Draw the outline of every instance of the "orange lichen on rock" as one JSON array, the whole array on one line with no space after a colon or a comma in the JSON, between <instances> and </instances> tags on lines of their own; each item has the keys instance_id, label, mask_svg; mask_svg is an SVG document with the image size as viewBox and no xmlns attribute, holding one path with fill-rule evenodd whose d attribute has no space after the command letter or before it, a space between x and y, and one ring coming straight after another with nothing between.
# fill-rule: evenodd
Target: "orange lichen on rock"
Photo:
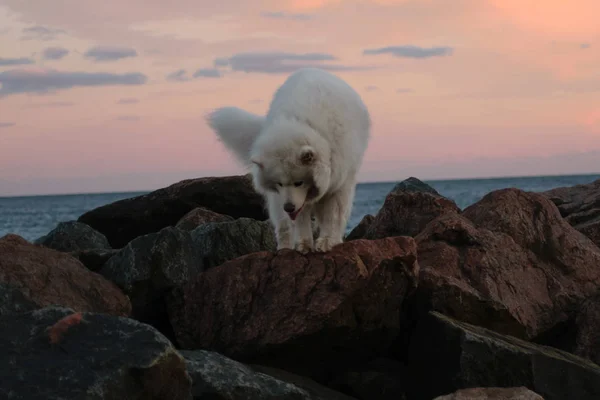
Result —
<instances>
[{"instance_id":1,"label":"orange lichen on rock","mask_svg":"<svg viewBox=\"0 0 600 400\"><path fill-rule=\"evenodd\" d=\"M50 343L57 344L61 339L64 333L72 326L78 324L82 321L82 312L78 312L68 315L61 319L49 328L48 334L50 339Z\"/></svg>"}]
</instances>

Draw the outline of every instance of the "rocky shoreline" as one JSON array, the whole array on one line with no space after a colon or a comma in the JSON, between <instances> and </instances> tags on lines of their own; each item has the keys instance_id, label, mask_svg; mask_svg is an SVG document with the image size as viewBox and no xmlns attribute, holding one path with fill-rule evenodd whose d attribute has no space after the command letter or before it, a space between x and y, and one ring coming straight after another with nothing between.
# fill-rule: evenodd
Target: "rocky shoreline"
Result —
<instances>
[{"instance_id":1,"label":"rocky shoreline","mask_svg":"<svg viewBox=\"0 0 600 400\"><path fill-rule=\"evenodd\" d=\"M390 191L377 215L367 215L342 244L325 254L278 250L262 202L247 175L186 180L148 194L112 203L88 212L75 221L64 222L33 243L13 234L0 238L0 399L207 399L422 400L441 399L585 400L600 399L600 181L536 194L515 189L496 190L464 210L416 178L408 178Z\"/></svg>"}]
</instances>

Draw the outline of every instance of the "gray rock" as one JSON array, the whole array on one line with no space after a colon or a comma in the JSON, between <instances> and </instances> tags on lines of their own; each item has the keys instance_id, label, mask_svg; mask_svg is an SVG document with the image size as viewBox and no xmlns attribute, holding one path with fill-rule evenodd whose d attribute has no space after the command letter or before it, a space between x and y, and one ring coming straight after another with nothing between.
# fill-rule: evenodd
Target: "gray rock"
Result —
<instances>
[{"instance_id":1,"label":"gray rock","mask_svg":"<svg viewBox=\"0 0 600 400\"><path fill-rule=\"evenodd\" d=\"M276 251L277 246L274 231L269 221L260 221L249 218L240 218L234 221L209 223L201 226L192 231L191 234L196 247L201 255L203 268L206 269L218 266L229 260L248 254L263 251Z\"/></svg>"},{"instance_id":2,"label":"gray rock","mask_svg":"<svg viewBox=\"0 0 600 400\"><path fill-rule=\"evenodd\" d=\"M78 259L85 267L91 271L95 272L99 271L110 258L119 253L120 250L116 249L88 249L84 250L80 250L76 251L70 253L73 257Z\"/></svg>"},{"instance_id":3,"label":"gray rock","mask_svg":"<svg viewBox=\"0 0 600 400\"><path fill-rule=\"evenodd\" d=\"M236 400L313 400L322 399L318 396L315 396L291 383L276 379L217 353L202 350L192 351L182 350L181 353L185 358L188 370L193 382L192 392L195 399Z\"/></svg>"},{"instance_id":4,"label":"gray rock","mask_svg":"<svg viewBox=\"0 0 600 400\"><path fill-rule=\"evenodd\" d=\"M414 177L410 177L405 180L395 185L391 192L414 192L429 193L437 196L441 196L434 188L418 179Z\"/></svg>"},{"instance_id":5,"label":"gray rock","mask_svg":"<svg viewBox=\"0 0 600 400\"><path fill-rule=\"evenodd\" d=\"M140 321L151 324L170 337L170 325L167 318L164 301L164 297L171 289L184 283L194 276L202 271L202 265L196 248L189 233L173 227L168 227L156 232L136 238L115 255L100 269L99 273L116 284L130 297L132 305L132 317Z\"/></svg>"},{"instance_id":6,"label":"gray rock","mask_svg":"<svg viewBox=\"0 0 600 400\"><path fill-rule=\"evenodd\" d=\"M111 249L110 244L105 236L84 223L72 221L60 222L57 227L46 235L35 240L34 244L39 244L52 249L65 252L69 252L88 249Z\"/></svg>"},{"instance_id":7,"label":"gray rock","mask_svg":"<svg viewBox=\"0 0 600 400\"><path fill-rule=\"evenodd\" d=\"M525 387L541 395L547 400L575 399L580 400L596 400L600 398L600 366L578 356L550 347L538 345L486 329L452 319L436 312L431 312L422 318L412 336L409 351L408 370L412 375L410 381L410 399L419 400L427 400L465 388L482 387Z\"/></svg>"},{"instance_id":8,"label":"gray rock","mask_svg":"<svg viewBox=\"0 0 600 400\"><path fill-rule=\"evenodd\" d=\"M51 307L20 314L0 317L0 398L20 400L117 400L143 399L148 400L191 400L191 381L186 369L184 360L168 340L153 328L128 318L86 312L74 315L71 309ZM65 325L69 328L61 332L55 327Z\"/></svg>"},{"instance_id":9,"label":"gray rock","mask_svg":"<svg viewBox=\"0 0 600 400\"><path fill-rule=\"evenodd\" d=\"M511 388L475 388L463 389L451 394L437 397L433 400L545 400L541 396L524 387L513 387Z\"/></svg>"},{"instance_id":10,"label":"gray rock","mask_svg":"<svg viewBox=\"0 0 600 400\"><path fill-rule=\"evenodd\" d=\"M199 207L194 209L188 213L177 222L176 227L183 230L191 231L200 226L212 222L217 222L232 221L235 219L230 216L217 213L208 209L201 207Z\"/></svg>"}]
</instances>

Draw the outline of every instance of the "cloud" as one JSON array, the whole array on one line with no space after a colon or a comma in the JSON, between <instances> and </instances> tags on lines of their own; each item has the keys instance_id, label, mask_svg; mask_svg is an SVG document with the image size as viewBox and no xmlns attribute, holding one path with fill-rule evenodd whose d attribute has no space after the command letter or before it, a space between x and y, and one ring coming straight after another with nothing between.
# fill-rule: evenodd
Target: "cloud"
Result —
<instances>
[{"instance_id":1,"label":"cloud","mask_svg":"<svg viewBox=\"0 0 600 400\"><path fill-rule=\"evenodd\" d=\"M23 106L23 107L28 108L44 108L65 107L70 107L75 105L76 104L72 102L68 102L57 101L53 102L40 103L32 104L28 104Z\"/></svg>"},{"instance_id":2,"label":"cloud","mask_svg":"<svg viewBox=\"0 0 600 400\"><path fill-rule=\"evenodd\" d=\"M35 25L35 26L24 28L21 33L25 34L21 37L21 40L35 40L50 41L55 39L59 36L68 33L64 30L40 25Z\"/></svg>"},{"instance_id":3,"label":"cloud","mask_svg":"<svg viewBox=\"0 0 600 400\"><path fill-rule=\"evenodd\" d=\"M139 100L136 98L122 98L116 103L119 104L135 104L139 103Z\"/></svg>"},{"instance_id":4,"label":"cloud","mask_svg":"<svg viewBox=\"0 0 600 400\"><path fill-rule=\"evenodd\" d=\"M325 61L331 61L338 60L334 55L323 53L301 53L301 54L282 52L247 52L245 53L239 53L227 58L217 58L214 62L215 67L223 67L228 66L234 71L238 71L250 73L262 73L269 74L290 73L300 68L307 67L316 67L329 70L356 70L365 69L362 67L356 67L322 63Z\"/></svg>"},{"instance_id":5,"label":"cloud","mask_svg":"<svg viewBox=\"0 0 600 400\"><path fill-rule=\"evenodd\" d=\"M42 57L47 60L59 60L63 58L69 54L69 50L61 47L51 47L44 49L42 53Z\"/></svg>"},{"instance_id":6,"label":"cloud","mask_svg":"<svg viewBox=\"0 0 600 400\"><path fill-rule=\"evenodd\" d=\"M582 43L580 46L581 49L587 49L591 47L591 44L589 43Z\"/></svg>"},{"instance_id":7,"label":"cloud","mask_svg":"<svg viewBox=\"0 0 600 400\"><path fill-rule=\"evenodd\" d=\"M298 13L272 12L262 12L261 15L262 16L266 18L278 19L297 20L308 20L313 18L313 15L310 14Z\"/></svg>"},{"instance_id":8,"label":"cloud","mask_svg":"<svg viewBox=\"0 0 600 400\"><path fill-rule=\"evenodd\" d=\"M6 128L11 127L17 125L13 122L0 122L0 128Z\"/></svg>"},{"instance_id":9,"label":"cloud","mask_svg":"<svg viewBox=\"0 0 600 400\"><path fill-rule=\"evenodd\" d=\"M122 47L104 46L96 46L89 49L84 55L84 57L92 59L95 62L106 62L119 60L125 58L131 57L135 57L138 55L135 49Z\"/></svg>"},{"instance_id":10,"label":"cloud","mask_svg":"<svg viewBox=\"0 0 600 400\"><path fill-rule=\"evenodd\" d=\"M141 85L146 83L147 78L144 74L138 73L127 73L123 74L103 73L73 72L62 72L54 70L31 70L18 69L0 72L0 96L23 93L48 93L71 88L76 87L107 86L112 85Z\"/></svg>"},{"instance_id":11,"label":"cloud","mask_svg":"<svg viewBox=\"0 0 600 400\"><path fill-rule=\"evenodd\" d=\"M406 46L392 46L373 49L367 49L362 52L365 55L392 54L393 56L403 58L427 58L451 55L454 50L450 47L434 47L426 48L408 45Z\"/></svg>"},{"instance_id":12,"label":"cloud","mask_svg":"<svg viewBox=\"0 0 600 400\"><path fill-rule=\"evenodd\" d=\"M24 65L33 64L34 60L30 58L20 57L22 58L4 58L0 57L0 66L7 66Z\"/></svg>"},{"instance_id":13,"label":"cloud","mask_svg":"<svg viewBox=\"0 0 600 400\"><path fill-rule=\"evenodd\" d=\"M377 86L373 85L370 85L365 88L365 89L368 93L369 92L380 90L379 89Z\"/></svg>"},{"instance_id":14,"label":"cloud","mask_svg":"<svg viewBox=\"0 0 600 400\"><path fill-rule=\"evenodd\" d=\"M167 75L166 79L170 81L177 81L181 82L185 81L189 81L190 79L187 75L186 70L182 69L175 71Z\"/></svg>"},{"instance_id":15,"label":"cloud","mask_svg":"<svg viewBox=\"0 0 600 400\"><path fill-rule=\"evenodd\" d=\"M414 91L413 89L407 88L398 88L396 91L396 93L413 93Z\"/></svg>"},{"instance_id":16,"label":"cloud","mask_svg":"<svg viewBox=\"0 0 600 400\"><path fill-rule=\"evenodd\" d=\"M117 120L122 121L139 121L140 119L140 117L139 116L127 115L122 115L124 116L119 116L118 115Z\"/></svg>"},{"instance_id":17,"label":"cloud","mask_svg":"<svg viewBox=\"0 0 600 400\"><path fill-rule=\"evenodd\" d=\"M222 73L217 69L214 68L210 69L198 69L193 75L194 78L202 77L217 78L218 78L222 77Z\"/></svg>"}]
</instances>

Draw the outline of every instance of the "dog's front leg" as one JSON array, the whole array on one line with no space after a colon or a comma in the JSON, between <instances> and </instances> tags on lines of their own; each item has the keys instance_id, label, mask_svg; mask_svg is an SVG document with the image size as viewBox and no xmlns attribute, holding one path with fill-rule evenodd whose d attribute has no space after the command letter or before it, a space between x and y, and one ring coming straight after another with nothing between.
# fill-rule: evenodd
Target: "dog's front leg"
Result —
<instances>
[{"instance_id":1,"label":"dog's front leg","mask_svg":"<svg viewBox=\"0 0 600 400\"><path fill-rule=\"evenodd\" d=\"M335 193L323 198L316 206L315 210L320 230L319 238L315 242L315 251L324 252L330 251L335 246L342 243L344 233L351 211L354 194L354 186L350 185Z\"/></svg>"},{"instance_id":2,"label":"dog's front leg","mask_svg":"<svg viewBox=\"0 0 600 400\"><path fill-rule=\"evenodd\" d=\"M313 232L312 225L311 212L310 207L305 206L301 211L294 222L295 236L295 249L301 253L305 254L313 250Z\"/></svg>"},{"instance_id":3,"label":"dog's front leg","mask_svg":"<svg viewBox=\"0 0 600 400\"><path fill-rule=\"evenodd\" d=\"M279 197L275 194L269 194L267 197L268 210L271 223L274 229L277 243L277 250L285 249L289 249L293 248L292 244L293 237L292 226L292 222L284 211Z\"/></svg>"}]
</instances>

